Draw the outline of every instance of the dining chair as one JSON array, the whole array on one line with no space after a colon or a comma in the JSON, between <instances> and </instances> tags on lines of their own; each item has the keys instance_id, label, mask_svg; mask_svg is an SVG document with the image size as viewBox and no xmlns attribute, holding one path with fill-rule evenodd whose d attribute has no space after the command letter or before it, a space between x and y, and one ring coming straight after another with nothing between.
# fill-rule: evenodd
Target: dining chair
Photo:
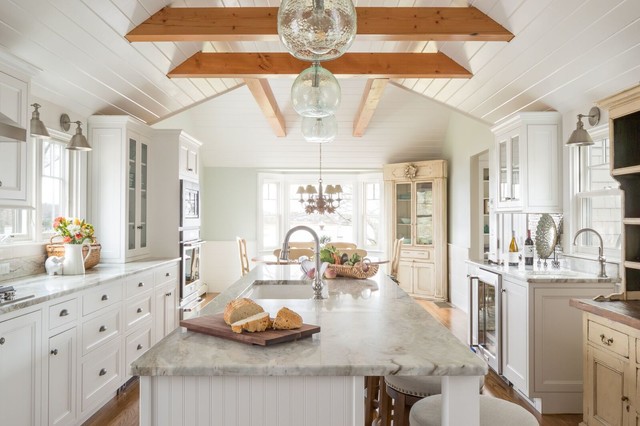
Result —
<instances>
[{"instance_id":1,"label":"dining chair","mask_svg":"<svg viewBox=\"0 0 640 426\"><path fill-rule=\"evenodd\" d=\"M355 249L357 248L357 244L348 242L330 242L325 245L327 246L332 246L339 250L342 249Z\"/></svg>"},{"instance_id":2,"label":"dining chair","mask_svg":"<svg viewBox=\"0 0 640 426\"><path fill-rule=\"evenodd\" d=\"M241 273L244 277L249 271L249 262L247 254L246 244L246 240L236 236L236 240L238 244L240 257L241 269Z\"/></svg>"},{"instance_id":3,"label":"dining chair","mask_svg":"<svg viewBox=\"0 0 640 426\"><path fill-rule=\"evenodd\" d=\"M294 248L299 249L314 249L315 247L315 242L311 241L306 241L302 242L298 241L290 241L289 244L289 248L292 249Z\"/></svg>"},{"instance_id":4,"label":"dining chair","mask_svg":"<svg viewBox=\"0 0 640 426\"><path fill-rule=\"evenodd\" d=\"M290 248L288 254L288 260L298 260L300 257L305 256L311 259L314 255L314 251L312 249L302 248ZM273 252L274 256L278 259L278 263L280 263L280 259L281 249L275 249Z\"/></svg>"},{"instance_id":5,"label":"dining chair","mask_svg":"<svg viewBox=\"0 0 640 426\"><path fill-rule=\"evenodd\" d=\"M389 277L395 282L398 283L398 271L401 252L403 242L402 238L394 240L392 251L393 250L391 262L391 269Z\"/></svg>"}]
</instances>

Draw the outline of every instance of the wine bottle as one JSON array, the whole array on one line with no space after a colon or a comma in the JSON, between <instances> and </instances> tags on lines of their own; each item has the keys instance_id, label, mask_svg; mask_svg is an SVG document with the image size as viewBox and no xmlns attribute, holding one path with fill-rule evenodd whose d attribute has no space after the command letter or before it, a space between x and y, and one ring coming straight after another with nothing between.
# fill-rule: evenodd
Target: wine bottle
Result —
<instances>
[{"instance_id":1,"label":"wine bottle","mask_svg":"<svg viewBox=\"0 0 640 426\"><path fill-rule=\"evenodd\" d=\"M524 243L524 252L525 266L533 266L534 260L534 246L533 241L531 238L531 232L528 228L527 233L527 237Z\"/></svg>"},{"instance_id":2,"label":"wine bottle","mask_svg":"<svg viewBox=\"0 0 640 426\"><path fill-rule=\"evenodd\" d=\"M511 241L509 245L509 249L508 262L509 266L518 266L519 263L518 254L519 249L515 238L515 232L516 231L512 230L512 237Z\"/></svg>"}]
</instances>

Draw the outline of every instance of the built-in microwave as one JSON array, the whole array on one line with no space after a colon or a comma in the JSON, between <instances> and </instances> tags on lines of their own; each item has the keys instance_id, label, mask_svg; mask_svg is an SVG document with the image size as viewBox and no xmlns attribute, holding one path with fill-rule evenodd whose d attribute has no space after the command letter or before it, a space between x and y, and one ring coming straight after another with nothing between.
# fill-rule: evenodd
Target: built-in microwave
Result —
<instances>
[{"instance_id":1,"label":"built-in microwave","mask_svg":"<svg viewBox=\"0 0 640 426\"><path fill-rule=\"evenodd\" d=\"M200 191L198 183L186 180L181 180L180 183L181 198L180 213L180 228L198 228L200 225Z\"/></svg>"}]
</instances>

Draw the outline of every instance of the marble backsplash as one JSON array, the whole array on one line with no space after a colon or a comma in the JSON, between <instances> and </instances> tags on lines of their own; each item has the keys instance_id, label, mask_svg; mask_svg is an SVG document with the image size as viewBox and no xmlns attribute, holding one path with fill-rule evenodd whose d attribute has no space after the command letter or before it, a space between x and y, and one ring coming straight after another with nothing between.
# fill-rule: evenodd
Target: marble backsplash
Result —
<instances>
[{"instance_id":1,"label":"marble backsplash","mask_svg":"<svg viewBox=\"0 0 640 426\"><path fill-rule=\"evenodd\" d=\"M27 276L41 274L45 272L44 264L46 257L45 245L40 244L8 244L4 245L0 245L0 264L4 264L9 263L9 274L0 274L0 282L3 282Z\"/></svg>"}]
</instances>

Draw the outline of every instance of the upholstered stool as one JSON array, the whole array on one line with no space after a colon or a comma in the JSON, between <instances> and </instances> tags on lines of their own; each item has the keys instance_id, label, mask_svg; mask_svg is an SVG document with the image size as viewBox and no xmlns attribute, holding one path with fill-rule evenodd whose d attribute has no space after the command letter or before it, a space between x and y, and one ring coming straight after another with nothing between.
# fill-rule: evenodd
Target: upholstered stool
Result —
<instances>
[{"instance_id":1,"label":"upholstered stool","mask_svg":"<svg viewBox=\"0 0 640 426\"><path fill-rule=\"evenodd\" d=\"M423 398L441 393L441 384L442 378L439 376L385 376L381 392L386 391L381 396L380 409L382 426L390 426L392 418L394 426L409 426L409 413L412 406ZM482 377L478 389L482 389L484 382L484 377Z\"/></svg>"},{"instance_id":2,"label":"upholstered stool","mask_svg":"<svg viewBox=\"0 0 640 426\"><path fill-rule=\"evenodd\" d=\"M534 415L519 405L497 398L484 395L480 395L480 426L540 426ZM434 395L425 398L418 402L411 408L410 415L410 426L441 426L441 395Z\"/></svg>"}]
</instances>

